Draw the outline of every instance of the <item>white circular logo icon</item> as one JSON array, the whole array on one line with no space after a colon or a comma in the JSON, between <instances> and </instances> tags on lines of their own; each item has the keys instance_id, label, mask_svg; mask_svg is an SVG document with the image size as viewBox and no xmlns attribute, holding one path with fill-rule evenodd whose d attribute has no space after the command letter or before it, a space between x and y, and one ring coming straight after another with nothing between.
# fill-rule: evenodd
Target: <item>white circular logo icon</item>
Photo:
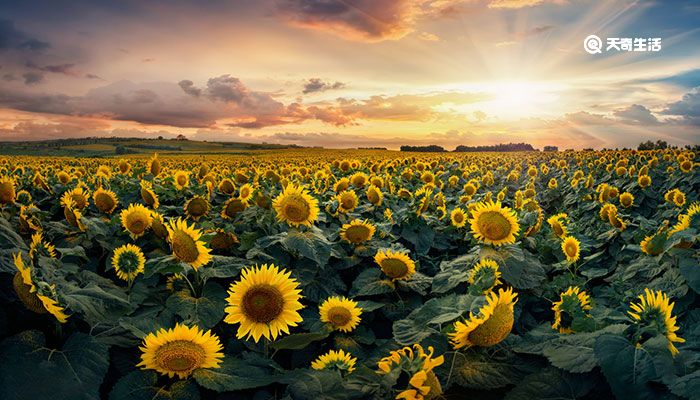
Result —
<instances>
[{"instance_id":1,"label":"white circular logo icon","mask_svg":"<svg viewBox=\"0 0 700 400\"><path fill-rule=\"evenodd\" d=\"M598 54L602 52L602 45L603 45L602 41L598 36L594 35L588 35L584 40L584 50L591 54Z\"/></svg>"}]
</instances>

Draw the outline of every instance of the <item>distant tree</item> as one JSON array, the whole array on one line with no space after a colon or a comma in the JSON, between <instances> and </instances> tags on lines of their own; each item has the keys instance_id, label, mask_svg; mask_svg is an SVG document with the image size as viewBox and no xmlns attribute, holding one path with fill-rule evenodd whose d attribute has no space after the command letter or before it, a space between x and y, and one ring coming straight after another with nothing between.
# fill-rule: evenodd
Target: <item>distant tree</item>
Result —
<instances>
[{"instance_id":1,"label":"distant tree","mask_svg":"<svg viewBox=\"0 0 700 400\"><path fill-rule=\"evenodd\" d=\"M457 152L501 152L524 151L536 151L530 144L524 143L515 143L501 144L503 143L495 145L469 146L460 145L456 147L454 151Z\"/></svg>"},{"instance_id":2,"label":"distant tree","mask_svg":"<svg viewBox=\"0 0 700 400\"><path fill-rule=\"evenodd\" d=\"M558 151L558 147L556 146L544 146L543 150L546 152L556 152Z\"/></svg>"},{"instance_id":3,"label":"distant tree","mask_svg":"<svg viewBox=\"0 0 700 400\"><path fill-rule=\"evenodd\" d=\"M130 152L128 150L125 146L119 145L115 147L115 153L118 155L126 154Z\"/></svg>"},{"instance_id":4,"label":"distant tree","mask_svg":"<svg viewBox=\"0 0 700 400\"><path fill-rule=\"evenodd\" d=\"M400 151L405 152L445 152L446 150L442 147L437 145L419 146L411 146L405 145L400 147Z\"/></svg>"}]
</instances>

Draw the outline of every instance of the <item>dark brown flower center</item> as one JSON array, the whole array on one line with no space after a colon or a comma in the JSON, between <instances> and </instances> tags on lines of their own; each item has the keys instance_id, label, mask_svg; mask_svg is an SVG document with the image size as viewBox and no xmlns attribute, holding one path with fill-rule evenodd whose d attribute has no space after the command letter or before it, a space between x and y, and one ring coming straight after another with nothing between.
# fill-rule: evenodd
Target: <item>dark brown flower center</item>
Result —
<instances>
[{"instance_id":1,"label":"dark brown flower center","mask_svg":"<svg viewBox=\"0 0 700 400\"><path fill-rule=\"evenodd\" d=\"M249 318L258 323L269 323L278 317L282 312L284 308L284 299L280 291L276 288L270 285L264 284L260 284L249 289L244 295L242 299L242 305L243 313Z\"/></svg>"}]
</instances>

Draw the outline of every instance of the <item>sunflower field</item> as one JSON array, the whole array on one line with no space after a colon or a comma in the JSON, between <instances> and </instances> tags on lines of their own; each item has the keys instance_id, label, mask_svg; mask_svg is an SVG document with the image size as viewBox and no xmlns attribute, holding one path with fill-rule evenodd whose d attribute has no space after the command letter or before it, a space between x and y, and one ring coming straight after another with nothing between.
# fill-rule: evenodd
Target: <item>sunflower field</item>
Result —
<instances>
[{"instance_id":1,"label":"sunflower field","mask_svg":"<svg viewBox=\"0 0 700 400\"><path fill-rule=\"evenodd\" d=\"M173 399L541 399L700 399L700 214L698 154L690 150L430 154L364 150L304 149L229 155L160 155L113 158L4 157L0 165L0 399Z\"/></svg>"}]
</instances>

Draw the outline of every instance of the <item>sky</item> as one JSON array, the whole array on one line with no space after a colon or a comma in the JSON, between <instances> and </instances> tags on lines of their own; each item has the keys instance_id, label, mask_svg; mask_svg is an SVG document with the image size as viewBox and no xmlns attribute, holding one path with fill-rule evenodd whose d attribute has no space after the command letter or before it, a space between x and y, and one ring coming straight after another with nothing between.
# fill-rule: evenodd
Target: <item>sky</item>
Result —
<instances>
[{"instance_id":1,"label":"sky","mask_svg":"<svg viewBox=\"0 0 700 400\"><path fill-rule=\"evenodd\" d=\"M184 135L194 140L259 142L340 148L437 144L446 147L516 142L572 148L634 147L641 141L661 139L676 145L700 144L700 3L696 1L489 0L224 0L74 1L0 1L0 140L19 141L98 136L148 137ZM659 51L607 50L609 38L661 38ZM584 39L590 35L601 37L602 51L592 55L584 49Z\"/></svg>"}]
</instances>

